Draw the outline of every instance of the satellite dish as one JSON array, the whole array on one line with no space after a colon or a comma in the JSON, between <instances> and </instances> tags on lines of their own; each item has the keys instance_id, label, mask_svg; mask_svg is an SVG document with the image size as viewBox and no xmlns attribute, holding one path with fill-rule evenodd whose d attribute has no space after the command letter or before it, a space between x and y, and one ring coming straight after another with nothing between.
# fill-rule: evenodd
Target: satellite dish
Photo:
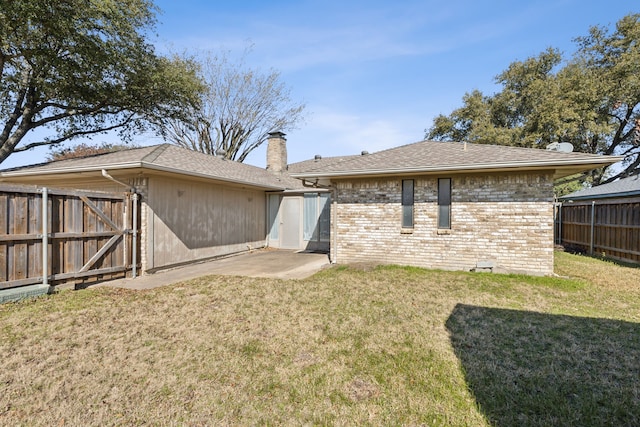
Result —
<instances>
[{"instance_id":1,"label":"satellite dish","mask_svg":"<svg viewBox=\"0 0 640 427\"><path fill-rule=\"evenodd\" d=\"M550 143L546 148L547 151L555 151L568 153L573 151L574 147L571 143L563 142L559 143L555 142L554 143Z\"/></svg>"},{"instance_id":2,"label":"satellite dish","mask_svg":"<svg viewBox=\"0 0 640 427\"><path fill-rule=\"evenodd\" d=\"M568 153L573 152L574 148L572 144L571 143L563 142L564 143L559 143L558 146L557 151L562 152Z\"/></svg>"}]
</instances>

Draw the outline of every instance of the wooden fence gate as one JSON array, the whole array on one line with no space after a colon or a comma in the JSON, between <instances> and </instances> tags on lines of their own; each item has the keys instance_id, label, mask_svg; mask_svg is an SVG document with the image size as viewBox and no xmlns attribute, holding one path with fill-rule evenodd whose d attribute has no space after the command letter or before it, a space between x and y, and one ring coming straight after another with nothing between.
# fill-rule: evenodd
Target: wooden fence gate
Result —
<instances>
[{"instance_id":1,"label":"wooden fence gate","mask_svg":"<svg viewBox=\"0 0 640 427\"><path fill-rule=\"evenodd\" d=\"M137 228L139 221L138 196L133 193L111 193L0 184L0 290L36 284L58 285L69 282L80 286L100 281L127 276L129 270L135 278L139 257L137 253L139 246Z\"/></svg>"}]
</instances>

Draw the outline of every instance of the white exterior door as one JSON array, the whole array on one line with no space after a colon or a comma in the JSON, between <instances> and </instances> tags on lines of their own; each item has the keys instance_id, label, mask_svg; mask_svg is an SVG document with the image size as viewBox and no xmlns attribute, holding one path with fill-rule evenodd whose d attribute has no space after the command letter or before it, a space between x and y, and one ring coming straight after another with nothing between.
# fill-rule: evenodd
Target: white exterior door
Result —
<instances>
[{"instance_id":1,"label":"white exterior door","mask_svg":"<svg viewBox=\"0 0 640 427\"><path fill-rule=\"evenodd\" d=\"M285 197L282 199L280 221L281 229L281 243L280 247L284 249L300 249L302 244L301 239L301 219L300 221L302 198L300 197Z\"/></svg>"}]
</instances>

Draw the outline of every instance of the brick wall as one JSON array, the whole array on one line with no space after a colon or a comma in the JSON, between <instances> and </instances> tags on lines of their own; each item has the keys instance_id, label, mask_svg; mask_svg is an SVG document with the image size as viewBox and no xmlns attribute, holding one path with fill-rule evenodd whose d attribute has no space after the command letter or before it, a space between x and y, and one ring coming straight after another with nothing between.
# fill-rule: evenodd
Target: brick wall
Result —
<instances>
[{"instance_id":1,"label":"brick wall","mask_svg":"<svg viewBox=\"0 0 640 427\"><path fill-rule=\"evenodd\" d=\"M368 261L444 269L469 270L484 262L492 263L497 272L524 272L532 274L549 274L553 272L553 180L551 174L542 172L532 174L472 175L429 177L407 177L347 180L336 181L336 198L332 243L332 259L339 263L364 262ZM452 178L451 230L437 229L437 178ZM411 230L401 228L401 183L403 179L415 179L414 226Z\"/></svg>"}]
</instances>

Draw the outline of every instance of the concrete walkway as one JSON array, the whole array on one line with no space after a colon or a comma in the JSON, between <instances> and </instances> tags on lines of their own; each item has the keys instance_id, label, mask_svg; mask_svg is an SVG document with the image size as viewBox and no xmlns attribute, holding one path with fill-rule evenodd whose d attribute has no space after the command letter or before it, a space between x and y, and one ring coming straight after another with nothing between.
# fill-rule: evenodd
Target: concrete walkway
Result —
<instances>
[{"instance_id":1,"label":"concrete walkway","mask_svg":"<svg viewBox=\"0 0 640 427\"><path fill-rule=\"evenodd\" d=\"M310 276L330 264L327 254L300 252L281 250L257 250L250 252L205 262L178 267L148 275L141 276L134 279L130 278L113 280L96 285L91 287L106 286L138 290L149 289L199 277L206 275L227 275L287 279L302 279Z\"/></svg>"}]
</instances>

